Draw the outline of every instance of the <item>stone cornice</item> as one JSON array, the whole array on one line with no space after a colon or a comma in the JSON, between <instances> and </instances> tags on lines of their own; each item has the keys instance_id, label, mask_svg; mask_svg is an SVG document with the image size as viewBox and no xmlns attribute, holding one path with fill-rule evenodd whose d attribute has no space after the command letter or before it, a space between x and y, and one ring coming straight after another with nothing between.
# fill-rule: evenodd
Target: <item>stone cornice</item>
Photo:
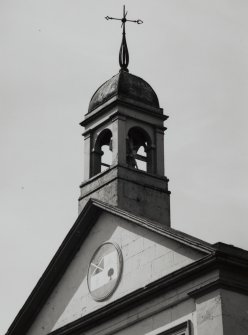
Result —
<instances>
[{"instance_id":1,"label":"stone cornice","mask_svg":"<svg viewBox=\"0 0 248 335\"><path fill-rule=\"evenodd\" d=\"M50 333L52 335L78 335L85 331L95 327L95 326L108 321L115 316L115 317L130 310L130 306L139 306L144 303L161 295L166 291L177 288L200 277L205 274L220 268L223 263L223 259L220 259L218 255L214 254L205 257L156 281L123 297L108 305L93 312ZM218 278L207 284L203 284L198 288L188 292L188 296L197 297L214 290L223 288L248 294L248 285L244 286L238 284L234 282ZM220 270L219 276L223 275ZM229 265L226 261L224 265ZM229 271L233 271L231 267Z\"/></svg>"}]
</instances>

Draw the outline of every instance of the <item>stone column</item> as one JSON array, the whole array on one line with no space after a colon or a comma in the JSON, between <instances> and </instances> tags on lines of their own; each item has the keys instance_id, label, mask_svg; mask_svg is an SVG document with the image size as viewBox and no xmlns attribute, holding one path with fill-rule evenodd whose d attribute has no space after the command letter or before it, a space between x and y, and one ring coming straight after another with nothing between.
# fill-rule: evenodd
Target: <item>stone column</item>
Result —
<instances>
[{"instance_id":1,"label":"stone column","mask_svg":"<svg viewBox=\"0 0 248 335\"><path fill-rule=\"evenodd\" d=\"M113 164L117 164L125 166L126 164L126 118L123 116L118 115L112 120L113 124L112 123L113 141Z\"/></svg>"},{"instance_id":2,"label":"stone column","mask_svg":"<svg viewBox=\"0 0 248 335\"><path fill-rule=\"evenodd\" d=\"M88 180L90 177L90 165L91 141L91 136L89 132L88 133L84 135L84 180Z\"/></svg>"},{"instance_id":3,"label":"stone column","mask_svg":"<svg viewBox=\"0 0 248 335\"><path fill-rule=\"evenodd\" d=\"M164 176L164 137L164 130L160 129L161 128L156 128L156 151L155 155L156 159L156 174L160 176Z\"/></svg>"}]
</instances>

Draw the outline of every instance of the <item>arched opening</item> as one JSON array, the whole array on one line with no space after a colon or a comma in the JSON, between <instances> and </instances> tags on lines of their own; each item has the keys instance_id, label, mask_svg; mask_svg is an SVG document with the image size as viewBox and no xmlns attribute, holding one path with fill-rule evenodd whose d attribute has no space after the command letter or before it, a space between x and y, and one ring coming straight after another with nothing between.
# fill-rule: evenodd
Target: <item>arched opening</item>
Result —
<instances>
[{"instance_id":1,"label":"arched opening","mask_svg":"<svg viewBox=\"0 0 248 335\"><path fill-rule=\"evenodd\" d=\"M93 168L93 175L102 172L106 170L111 166L112 162L112 134L110 130L109 129L105 129L98 135L93 152L92 166Z\"/></svg>"},{"instance_id":2,"label":"arched opening","mask_svg":"<svg viewBox=\"0 0 248 335\"><path fill-rule=\"evenodd\" d=\"M138 127L134 127L129 130L127 140L127 162L128 166L136 169L148 172L152 172L152 162L151 149L151 142L150 138L146 132L142 129Z\"/></svg>"}]
</instances>

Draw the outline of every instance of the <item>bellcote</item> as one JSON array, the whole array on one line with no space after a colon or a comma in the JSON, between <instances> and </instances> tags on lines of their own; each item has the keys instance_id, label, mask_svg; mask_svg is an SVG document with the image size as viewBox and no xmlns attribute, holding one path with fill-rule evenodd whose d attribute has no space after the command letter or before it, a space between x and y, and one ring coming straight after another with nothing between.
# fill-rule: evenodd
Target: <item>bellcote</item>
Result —
<instances>
[{"instance_id":1,"label":"bellcote","mask_svg":"<svg viewBox=\"0 0 248 335\"><path fill-rule=\"evenodd\" d=\"M148 83L141 78L120 70L120 73L114 76L99 87L92 97L89 106L85 119L81 124L85 129L84 136L86 140L90 137L90 144L84 158L86 163L85 168L85 180L86 180L116 164L144 171L148 173L160 176L164 176L164 152L163 137L165 129L163 123L167 118L163 113L163 109L159 107L159 102L156 93Z\"/></svg>"},{"instance_id":2,"label":"bellcote","mask_svg":"<svg viewBox=\"0 0 248 335\"><path fill-rule=\"evenodd\" d=\"M84 181L81 185L81 195L79 199L79 212L83 208L85 203L90 197L95 198L131 212L154 220L163 225L170 225L170 214L168 180L164 175L164 121L168 118L163 113L163 109L159 107L159 103L156 93L146 81L128 72L120 71L120 73L114 76L99 87L90 100L89 108L84 120L81 124L85 129L84 134Z\"/></svg>"}]
</instances>

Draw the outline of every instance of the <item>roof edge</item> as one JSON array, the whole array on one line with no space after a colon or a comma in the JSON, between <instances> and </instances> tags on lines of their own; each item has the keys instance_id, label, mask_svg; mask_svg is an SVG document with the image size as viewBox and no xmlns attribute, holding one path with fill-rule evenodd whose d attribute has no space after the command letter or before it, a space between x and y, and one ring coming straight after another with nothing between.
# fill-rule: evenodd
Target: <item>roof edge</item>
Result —
<instances>
[{"instance_id":1,"label":"roof edge","mask_svg":"<svg viewBox=\"0 0 248 335\"><path fill-rule=\"evenodd\" d=\"M152 231L170 239L172 239L206 253L210 253L216 250L212 245L204 241L182 232L166 226L163 227L159 226L157 222L147 219L143 217L137 216L129 212L114 206L105 203L99 200L92 198L92 204L108 212L119 216L126 219Z\"/></svg>"}]
</instances>

